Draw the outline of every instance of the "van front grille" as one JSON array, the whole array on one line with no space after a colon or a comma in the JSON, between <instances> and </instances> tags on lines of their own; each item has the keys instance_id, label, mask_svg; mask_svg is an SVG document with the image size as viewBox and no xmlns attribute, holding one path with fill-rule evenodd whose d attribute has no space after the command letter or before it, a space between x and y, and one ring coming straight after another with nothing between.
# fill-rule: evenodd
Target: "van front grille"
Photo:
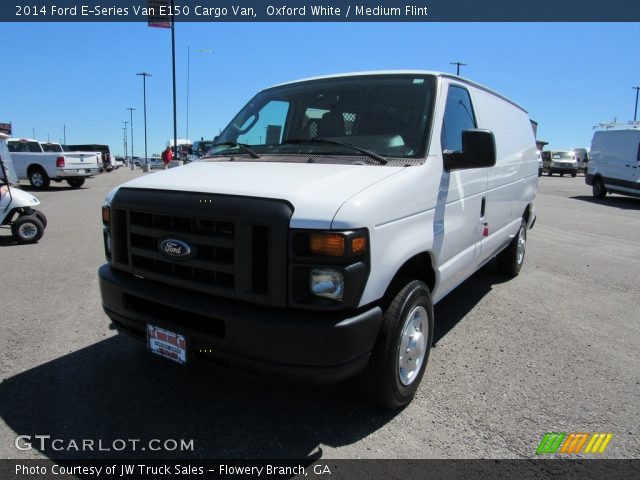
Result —
<instances>
[{"instance_id":1,"label":"van front grille","mask_svg":"<svg viewBox=\"0 0 640 480\"><path fill-rule=\"evenodd\" d=\"M286 302L287 231L292 209L282 201L164 191L121 189L113 200L111 212L112 265L135 275L178 287L207 294L247 300L257 303L284 306ZM182 256L168 254L160 248L163 242L179 243L190 251ZM207 202L195 201L205 196Z\"/></svg>"}]
</instances>

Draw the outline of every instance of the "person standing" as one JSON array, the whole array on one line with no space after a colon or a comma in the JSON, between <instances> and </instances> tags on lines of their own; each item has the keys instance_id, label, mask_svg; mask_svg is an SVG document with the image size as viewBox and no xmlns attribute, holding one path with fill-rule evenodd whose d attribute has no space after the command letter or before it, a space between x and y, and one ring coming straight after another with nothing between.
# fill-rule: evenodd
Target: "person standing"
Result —
<instances>
[{"instance_id":1,"label":"person standing","mask_svg":"<svg viewBox=\"0 0 640 480\"><path fill-rule=\"evenodd\" d=\"M163 164L163 169L168 169L169 164L173 158L172 151L170 147L171 146L167 146L165 150L162 153L161 157Z\"/></svg>"}]
</instances>

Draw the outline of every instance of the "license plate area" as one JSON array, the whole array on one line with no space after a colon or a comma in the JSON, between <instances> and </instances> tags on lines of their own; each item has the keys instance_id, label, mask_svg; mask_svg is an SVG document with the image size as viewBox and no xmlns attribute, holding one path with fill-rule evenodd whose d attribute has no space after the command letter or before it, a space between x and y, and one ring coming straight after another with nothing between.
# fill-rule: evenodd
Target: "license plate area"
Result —
<instances>
[{"instance_id":1,"label":"license plate area","mask_svg":"<svg viewBox=\"0 0 640 480\"><path fill-rule=\"evenodd\" d=\"M187 339L185 335L167 330L160 327L149 324L147 326L147 344L150 351L155 354L183 365L187 363Z\"/></svg>"}]
</instances>

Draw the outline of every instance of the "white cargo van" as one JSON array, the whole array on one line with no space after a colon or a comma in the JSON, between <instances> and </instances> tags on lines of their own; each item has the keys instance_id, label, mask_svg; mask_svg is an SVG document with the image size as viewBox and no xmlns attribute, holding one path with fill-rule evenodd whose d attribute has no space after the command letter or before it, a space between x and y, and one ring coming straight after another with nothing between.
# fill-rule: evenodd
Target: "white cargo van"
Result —
<instances>
[{"instance_id":1,"label":"white cargo van","mask_svg":"<svg viewBox=\"0 0 640 480\"><path fill-rule=\"evenodd\" d=\"M640 123L628 125L609 125L605 129L594 132L591 146L590 159L587 173L585 178L586 184L592 186L593 195L598 198L604 198L608 192L631 196L640 197Z\"/></svg>"},{"instance_id":2,"label":"white cargo van","mask_svg":"<svg viewBox=\"0 0 640 480\"><path fill-rule=\"evenodd\" d=\"M367 399L383 407L396 408L411 402L425 370L434 332L433 305L495 256L502 272L517 276L524 262L527 234L535 219L534 201L538 182L536 145L527 112L510 100L478 84L449 74L406 71L365 73L316 78L276 86L258 93L231 121L206 156L188 165L130 181L109 193L102 211L107 262L99 271L103 308L117 328L145 342L151 352L183 364L198 360L259 375L276 374L329 383L356 376Z\"/></svg>"}]
</instances>

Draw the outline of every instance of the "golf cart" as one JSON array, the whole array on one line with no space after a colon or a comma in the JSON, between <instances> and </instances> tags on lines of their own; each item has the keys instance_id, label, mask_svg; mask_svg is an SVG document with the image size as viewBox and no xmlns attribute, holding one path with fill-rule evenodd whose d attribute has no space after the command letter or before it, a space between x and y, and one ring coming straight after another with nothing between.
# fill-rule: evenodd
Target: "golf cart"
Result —
<instances>
[{"instance_id":1,"label":"golf cart","mask_svg":"<svg viewBox=\"0 0 640 480\"><path fill-rule=\"evenodd\" d=\"M0 226L10 226L13 237L18 243L36 243L42 236L47 224L45 214L33 208L41 203L32 195L17 188L17 179L10 154L6 144L7 135L0 133Z\"/></svg>"}]
</instances>

